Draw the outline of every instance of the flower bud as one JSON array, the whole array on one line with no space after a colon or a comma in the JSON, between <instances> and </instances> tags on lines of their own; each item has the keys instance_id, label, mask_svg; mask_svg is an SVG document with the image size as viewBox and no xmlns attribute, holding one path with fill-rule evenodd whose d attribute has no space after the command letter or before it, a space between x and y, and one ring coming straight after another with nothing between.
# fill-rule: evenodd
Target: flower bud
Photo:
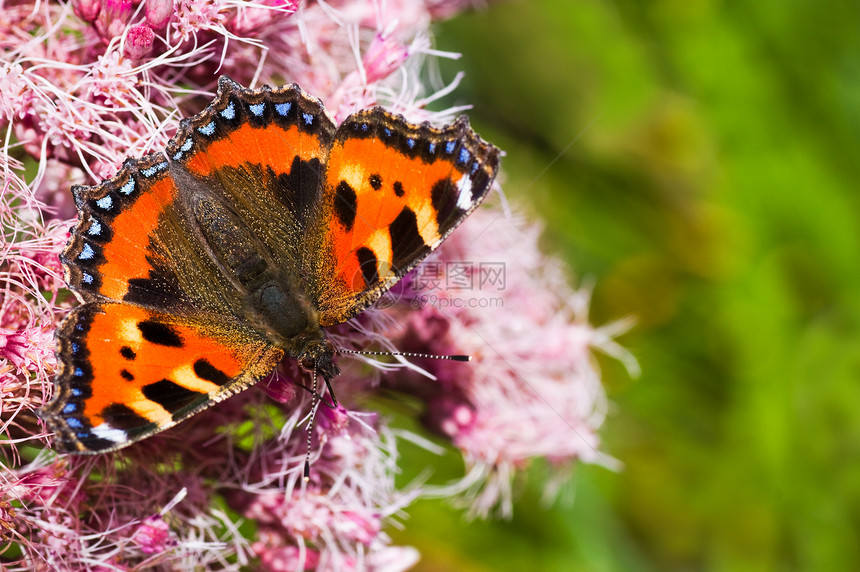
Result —
<instances>
[{"instance_id":1,"label":"flower bud","mask_svg":"<svg viewBox=\"0 0 860 572\"><path fill-rule=\"evenodd\" d=\"M161 29L166 26L172 17L174 8L172 0L147 0L145 12L147 23L154 29Z\"/></svg>"},{"instance_id":2,"label":"flower bud","mask_svg":"<svg viewBox=\"0 0 860 572\"><path fill-rule=\"evenodd\" d=\"M154 41L155 35L152 29L146 25L139 25L130 29L127 35L124 50L124 55L132 60L138 60L144 57L151 51Z\"/></svg>"}]
</instances>

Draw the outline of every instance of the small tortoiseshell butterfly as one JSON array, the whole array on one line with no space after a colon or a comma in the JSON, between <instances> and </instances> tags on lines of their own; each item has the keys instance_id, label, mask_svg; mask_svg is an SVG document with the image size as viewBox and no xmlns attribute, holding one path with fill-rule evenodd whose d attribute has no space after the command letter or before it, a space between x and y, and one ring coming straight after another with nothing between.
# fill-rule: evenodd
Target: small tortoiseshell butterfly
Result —
<instances>
[{"instance_id":1,"label":"small tortoiseshell butterfly","mask_svg":"<svg viewBox=\"0 0 860 572\"><path fill-rule=\"evenodd\" d=\"M55 434L55 448L64 452L95 453L116 450L169 427L262 379L287 355L328 382L339 373L333 358L336 351L323 329L350 319L376 300L441 243L487 195L497 170L500 152L475 134L464 117L441 129L411 123L378 107L352 114L337 128L319 101L295 86L249 90L222 76L214 101L201 113L185 119L164 152L127 160L116 176L93 187L73 187L80 219L62 256L67 281L82 303L65 318L57 332L59 370L53 400L40 411Z\"/></svg>"}]
</instances>

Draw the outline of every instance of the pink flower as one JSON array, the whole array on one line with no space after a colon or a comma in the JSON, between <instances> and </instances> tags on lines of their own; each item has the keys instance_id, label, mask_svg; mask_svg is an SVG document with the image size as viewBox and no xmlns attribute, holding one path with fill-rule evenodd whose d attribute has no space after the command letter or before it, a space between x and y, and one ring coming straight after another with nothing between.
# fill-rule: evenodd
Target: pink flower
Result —
<instances>
[{"instance_id":1,"label":"pink flower","mask_svg":"<svg viewBox=\"0 0 860 572\"><path fill-rule=\"evenodd\" d=\"M425 267L435 271L413 277L409 313L402 318L407 325L399 349L439 354L462 353L472 355L473 364L444 361L421 364L438 378L435 383L414 375L398 375L392 382L405 382L403 389L420 396L427 401L426 424L449 438L462 450L473 479L484 484L467 488L463 499L474 515L486 516L494 509L507 516L512 511L511 478L532 459L546 457L561 465L580 460L613 466L615 462L598 451L599 441L596 435L605 406L599 380L591 361L591 351L603 351L626 361L633 372L637 365L612 340L624 327L593 328L586 321L588 290L574 292L567 285L562 268L541 255L537 247L538 230L503 218L486 208L475 212L441 248L436 258ZM504 308L504 320L499 321L493 309Z\"/></svg>"},{"instance_id":2,"label":"pink flower","mask_svg":"<svg viewBox=\"0 0 860 572\"><path fill-rule=\"evenodd\" d=\"M288 377L282 373L283 365L275 370L272 374L263 380L260 385L271 399L279 403L287 404L293 401L296 397L297 387L292 380L300 378L300 374L296 371L292 376Z\"/></svg>"},{"instance_id":3,"label":"pink flower","mask_svg":"<svg viewBox=\"0 0 860 572\"><path fill-rule=\"evenodd\" d=\"M0 67L0 119L8 121L16 117L20 119L26 116L29 111L33 97L23 73L23 67L16 63L8 63Z\"/></svg>"},{"instance_id":4,"label":"pink flower","mask_svg":"<svg viewBox=\"0 0 860 572\"><path fill-rule=\"evenodd\" d=\"M102 5L95 22L96 29L104 39L109 40L113 37L121 35L124 30L131 15L133 7L131 0L102 0ZM91 13L91 9L87 8L85 14Z\"/></svg>"},{"instance_id":5,"label":"pink flower","mask_svg":"<svg viewBox=\"0 0 860 572\"><path fill-rule=\"evenodd\" d=\"M126 38L124 53L125 56L133 60L139 60L148 54L152 49L155 37L153 29L146 25L139 25L130 29Z\"/></svg>"},{"instance_id":6,"label":"pink flower","mask_svg":"<svg viewBox=\"0 0 860 572\"><path fill-rule=\"evenodd\" d=\"M387 77L405 62L409 55L409 51L407 47L393 39L393 37L376 34L365 54L362 61L366 75L366 82L374 83Z\"/></svg>"},{"instance_id":7,"label":"pink flower","mask_svg":"<svg viewBox=\"0 0 860 572\"><path fill-rule=\"evenodd\" d=\"M5 361L11 362L18 371L35 370L37 366L43 366L49 362L53 363L53 335L52 330L45 328L35 328L18 331L4 328L0 328L0 362Z\"/></svg>"},{"instance_id":8,"label":"pink flower","mask_svg":"<svg viewBox=\"0 0 860 572\"><path fill-rule=\"evenodd\" d=\"M75 14L82 19L88 22L93 22L98 15L102 7L102 0L75 0L74 7Z\"/></svg>"},{"instance_id":9,"label":"pink flower","mask_svg":"<svg viewBox=\"0 0 860 572\"><path fill-rule=\"evenodd\" d=\"M42 120L40 127L50 143L53 147L61 147L72 151L84 141L90 139L93 132L98 130L99 118L95 110L89 106L76 106L67 101L58 101L54 104L41 106L39 115Z\"/></svg>"},{"instance_id":10,"label":"pink flower","mask_svg":"<svg viewBox=\"0 0 860 572\"><path fill-rule=\"evenodd\" d=\"M145 13L147 23L154 29L159 30L165 27L173 16L173 0L147 0Z\"/></svg>"},{"instance_id":11,"label":"pink flower","mask_svg":"<svg viewBox=\"0 0 860 572\"><path fill-rule=\"evenodd\" d=\"M273 572L293 572L297 570L317 570L319 566L320 552L310 549L303 550L295 546L286 546L280 545L280 539L275 534L268 532L263 532L260 539L251 546L260 557L263 570Z\"/></svg>"},{"instance_id":12,"label":"pink flower","mask_svg":"<svg viewBox=\"0 0 860 572\"><path fill-rule=\"evenodd\" d=\"M147 517L137 528L130 538L139 545L143 553L148 554L158 554L163 552L175 543L171 537L169 528L167 524L160 515Z\"/></svg>"},{"instance_id":13,"label":"pink flower","mask_svg":"<svg viewBox=\"0 0 860 572\"><path fill-rule=\"evenodd\" d=\"M138 94L136 90L136 78L132 71L133 67L130 61L122 56L118 50L111 50L98 57L96 65L92 71L92 77L88 84L87 90L90 97L111 106L122 107L128 107ZM148 30L150 45L153 36L152 31L144 26L131 29L127 38L126 52L141 49L148 52L142 44L136 47L130 47L132 43L139 40L144 42ZM143 30L138 32L134 30Z\"/></svg>"},{"instance_id":14,"label":"pink flower","mask_svg":"<svg viewBox=\"0 0 860 572\"><path fill-rule=\"evenodd\" d=\"M221 27L225 18L223 12L222 0L176 0L172 24L173 30L173 38L185 42L199 32Z\"/></svg>"},{"instance_id":15,"label":"pink flower","mask_svg":"<svg viewBox=\"0 0 860 572\"><path fill-rule=\"evenodd\" d=\"M19 472L17 481L10 482L8 488L4 491L7 496L21 502L32 502L40 506L44 506L59 497L70 500L69 495L74 493L68 485L73 482L67 474L68 463L63 460L58 460L51 464L42 466L34 463L29 472Z\"/></svg>"}]
</instances>

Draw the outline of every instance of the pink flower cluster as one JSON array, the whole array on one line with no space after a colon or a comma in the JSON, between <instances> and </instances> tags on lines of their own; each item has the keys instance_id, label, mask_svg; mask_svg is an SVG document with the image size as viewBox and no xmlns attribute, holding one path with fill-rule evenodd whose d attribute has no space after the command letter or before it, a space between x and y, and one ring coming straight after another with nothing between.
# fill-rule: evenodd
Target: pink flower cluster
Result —
<instances>
[{"instance_id":1,"label":"pink flower cluster","mask_svg":"<svg viewBox=\"0 0 860 572\"><path fill-rule=\"evenodd\" d=\"M481 207L432 258L399 283L376 307L330 333L336 346L347 349L471 355L474 362L341 356L342 376L335 381L341 408L318 407L310 441L311 479L302 478L312 400L292 382L300 378L295 364L283 363L269 379L177 427L118 453L93 458L57 457L35 412L50 394L55 363L53 329L76 300L64 287L59 256L76 214L69 190L71 184L92 184L115 173L125 158L162 149L181 119L206 105L220 73L247 85L295 83L322 98L337 121L370 104L384 104L414 120L449 121L459 110L427 111L424 105L454 88L457 80L435 91L422 84L421 62L446 55L430 49L429 23L470 6L471 0L307 0L74 0L70 3L35 0L0 1L0 126L4 133L0 165L0 540L15 545L0 554L3 570L257 569L266 570L406 570L420 558L415 548L394 546L385 531L417 497L442 496L464 505L472 515L511 514L513 480L534 459L548 459L562 481L575 461L613 464L600 450L597 434L605 409L604 396L590 356L595 349L628 361L626 353L612 341L623 325L594 329L587 321L588 292L570 290L560 266L537 250L538 229L516 220L498 206ZM431 432L462 453L468 473L446 486L396 485L399 439L428 443ZM419 399L428 436L395 434L385 418L360 406L381 387Z\"/></svg>"},{"instance_id":2,"label":"pink flower cluster","mask_svg":"<svg viewBox=\"0 0 860 572\"><path fill-rule=\"evenodd\" d=\"M509 517L512 510L512 476L534 459L544 458L563 474L575 460L613 466L617 463L599 450L598 430L606 410L605 396L590 355L596 350L620 359L634 375L638 364L613 339L630 325L621 321L596 330L587 321L589 288L571 291L561 264L541 254L538 248L539 228L490 209L478 210L469 217L432 260L409 277L400 305L404 311L391 335L398 348L444 355L461 352L473 356L471 365L447 361L430 361L420 364L438 379L434 385L413 372L391 380L392 386L421 398L426 404L425 425L447 438L462 451L468 472L462 481L442 489L438 495L459 494L458 503L469 508L470 514L485 517L492 512Z\"/></svg>"}]
</instances>

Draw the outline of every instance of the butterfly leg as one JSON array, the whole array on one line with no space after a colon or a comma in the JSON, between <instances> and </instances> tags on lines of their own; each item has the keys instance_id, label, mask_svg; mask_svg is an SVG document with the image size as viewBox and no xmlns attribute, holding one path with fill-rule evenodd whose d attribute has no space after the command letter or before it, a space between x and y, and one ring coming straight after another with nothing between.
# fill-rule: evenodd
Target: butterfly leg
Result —
<instances>
[{"instance_id":1,"label":"butterfly leg","mask_svg":"<svg viewBox=\"0 0 860 572\"><path fill-rule=\"evenodd\" d=\"M323 403L332 409L336 409L338 406L338 402L337 400L329 379L324 376L324 380L329 394L332 402L332 405L323 400L322 403Z\"/></svg>"},{"instance_id":2,"label":"butterfly leg","mask_svg":"<svg viewBox=\"0 0 860 572\"><path fill-rule=\"evenodd\" d=\"M295 381L298 386L310 392L313 396L330 409L336 409L339 405L329 381L329 380L324 378L331 400L331 401L326 400L323 395L315 393L315 390Z\"/></svg>"}]
</instances>

